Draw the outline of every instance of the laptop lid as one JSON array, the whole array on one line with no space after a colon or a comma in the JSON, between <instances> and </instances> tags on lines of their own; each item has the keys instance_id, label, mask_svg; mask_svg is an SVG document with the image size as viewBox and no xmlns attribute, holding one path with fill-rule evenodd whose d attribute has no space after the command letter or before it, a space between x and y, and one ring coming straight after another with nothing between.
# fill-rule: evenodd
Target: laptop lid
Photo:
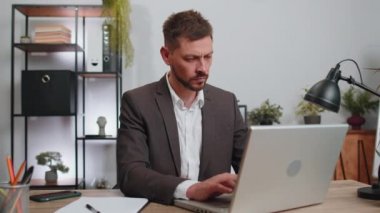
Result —
<instances>
[{"instance_id":1,"label":"laptop lid","mask_svg":"<svg viewBox=\"0 0 380 213\"><path fill-rule=\"evenodd\" d=\"M338 124L336 125L307 125L277 126L252 126L251 131L250 138L245 151L232 203L228 209L219 207L215 207L218 199L213 200L211 205L207 202L202 202L179 200L174 204L194 211L223 212L269 212L278 211L321 203L324 199L327 192L342 145L348 128L348 124Z\"/></svg>"}]
</instances>

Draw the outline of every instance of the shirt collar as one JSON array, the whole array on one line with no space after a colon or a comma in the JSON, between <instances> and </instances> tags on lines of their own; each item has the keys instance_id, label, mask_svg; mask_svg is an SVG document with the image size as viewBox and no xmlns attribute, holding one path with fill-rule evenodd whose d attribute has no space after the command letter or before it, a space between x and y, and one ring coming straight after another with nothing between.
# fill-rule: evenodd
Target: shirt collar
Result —
<instances>
[{"instance_id":1,"label":"shirt collar","mask_svg":"<svg viewBox=\"0 0 380 213\"><path fill-rule=\"evenodd\" d=\"M169 72L167 72L166 75L166 81L169 88L170 93L172 98L173 104L173 105L177 105L181 107L181 108L185 108L184 103L176 93L170 84L168 78ZM204 104L204 94L203 89L197 92L197 96L194 101L191 107L189 108L194 108L195 106L199 106L199 108L202 108Z\"/></svg>"}]
</instances>

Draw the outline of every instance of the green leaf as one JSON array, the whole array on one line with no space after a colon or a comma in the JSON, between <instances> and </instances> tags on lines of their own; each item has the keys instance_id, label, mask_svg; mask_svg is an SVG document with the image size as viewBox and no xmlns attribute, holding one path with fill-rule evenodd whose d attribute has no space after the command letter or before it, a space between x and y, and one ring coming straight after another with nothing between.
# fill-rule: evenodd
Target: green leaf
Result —
<instances>
[{"instance_id":1,"label":"green leaf","mask_svg":"<svg viewBox=\"0 0 380 213\"><path fill-rule=\"evenodd\" d=\"M279 119L282 115L282 107L279 105L275 104L271 104L268 99L262 103L260 107L254 109L248 113L248 119L251 125L257 125L261 123L280 123Z\"/></svg>"},{"instance_id":2,"label":"green leaf","mask_svg":"<svg viewBox=\"0 0 380 213\"><path fill-rule=\"evenodd\" d=\"M49 167L51 169L49 170L57 171L57 170L62 172L65 173L69 171L69 167L65 166L62 161L61 159L62 157L61 153L52 151L47 151L49 152L43 152L36 156L37 164L40 165L45 165Z\"/></svg>"},{"instance_id":3,"label":"green leaf","mask_svg":"<svg viewBox=\"0 0 380 213\"><path fill-rule=\"evenodd\" d=\"M350 86L350 87L344 94L343 93L341 106L352 113L352 114L364 116L363 115L371 111L378 109L378 100L372 100L373 96L371 93L362 90L356 89L352 86Z\"/></svg>"}]
</instances>

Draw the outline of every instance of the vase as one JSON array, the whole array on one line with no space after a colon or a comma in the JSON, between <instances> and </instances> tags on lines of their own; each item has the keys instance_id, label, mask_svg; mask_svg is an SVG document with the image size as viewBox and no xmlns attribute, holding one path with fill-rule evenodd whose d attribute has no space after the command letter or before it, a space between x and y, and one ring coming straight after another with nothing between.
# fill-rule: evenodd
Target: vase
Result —
<instances>
[{"instance_id":1,"label":"vase","mask_svg":"<svg viewBox=\"0 0 380 213\"><path fill-rule=\"evenodd\" d=\"M363 116L357 115L353 115L347 119L347 123L351 126L351 129L356 130L362 129L361 128L361 127L365 122L365 118L361 117Z\"/></svg>"},{"instance_id":2,"label":"vase","mask_svg":"<svg viewBox=\"0 0 380 213\"><path fill-rule=\"evenodd\" d=\"M56 170L49 170L51 171L46 171L45 174L45 180L47 184L55 184L57 183L58 175Z\"/></svg>"},{"instance_id":3,"label":"vase","mask_svg":"<svg viewBox=\"0 0 380 213\"><path fill-rule=\"evenodd\" d=\"M307 115L309 116L304 116L304 123L307 124L320 124L321 122L321 116L319 115Z\"/></svg>"}]
</instances>

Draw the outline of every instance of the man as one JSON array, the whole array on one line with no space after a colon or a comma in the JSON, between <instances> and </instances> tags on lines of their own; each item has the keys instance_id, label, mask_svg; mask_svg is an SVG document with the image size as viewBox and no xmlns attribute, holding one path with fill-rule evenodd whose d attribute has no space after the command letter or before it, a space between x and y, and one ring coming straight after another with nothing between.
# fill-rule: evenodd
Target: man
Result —
<instances>
[{"instance_id":1,"label":"man","mask_svg":"<svg viewBox=\"0 0 380 213\"><path fill-rule=\"evenodd\" d=\"M237 173L247 138L247 128L238 109L236 97L231 93L206 84L212 60L213 52L212 28L208 21L198 12L192 10L172 14L163 25L165 43L160 52L164 62L171 68L161 80L127 92L123 95L120 119L121 125L118 132L117 151L118 184L122 192L127 196L145 197L152 201L167 204L172 204L174 198L190 199L202 201L224 193L231 193L234 189L237 177L235 174L230 174L231 164Z\"/></svg>"}]
</instances>

